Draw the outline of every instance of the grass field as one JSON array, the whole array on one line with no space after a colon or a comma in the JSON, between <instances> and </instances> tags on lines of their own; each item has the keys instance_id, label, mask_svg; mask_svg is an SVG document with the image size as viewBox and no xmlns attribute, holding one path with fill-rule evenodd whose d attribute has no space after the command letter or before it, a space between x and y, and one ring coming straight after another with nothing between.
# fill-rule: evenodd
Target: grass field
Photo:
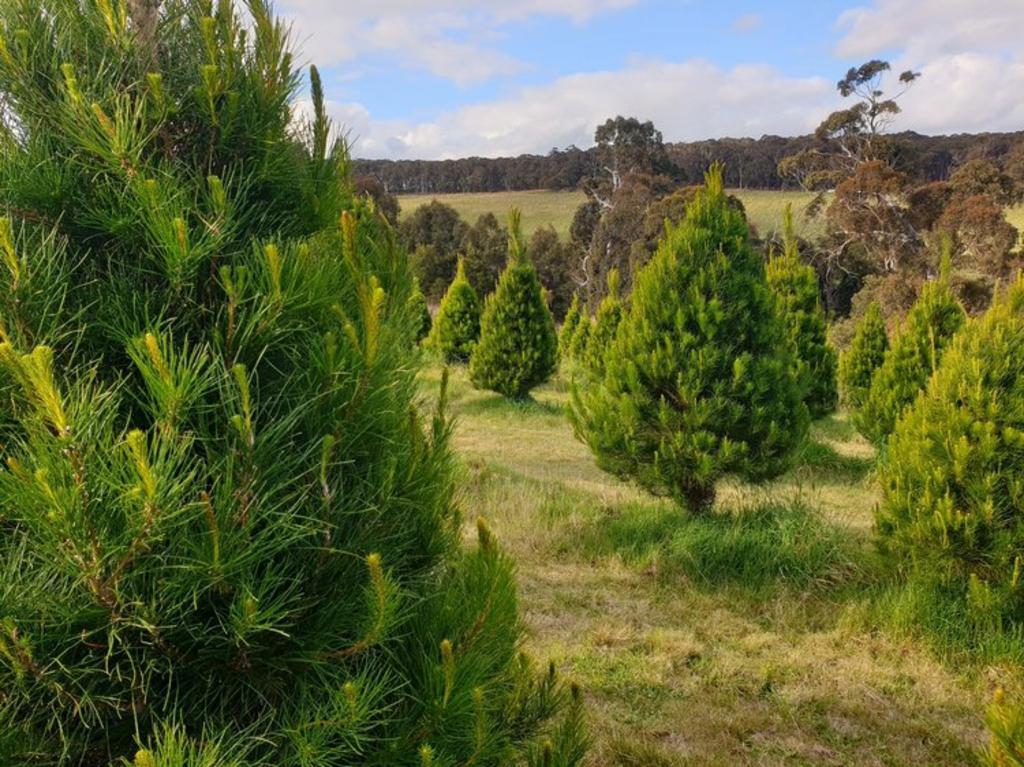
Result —
<instances>
[{"instance_id":1,"label":"grass field","mask_svg":"<svg viewBox=\"0 0 1024 767\"><path fill-rule=\"evenodd\" d=\"M573 435L563 412L567 389L561 380L537 390L534 402L520 406L470 388L462 371L455 370L451 394L462 473L460 497L468 527L483 514L518 564L521 604L529 634L528 651L551 660L585 688L593 737L591 767L682 767L689 765L971 765L984 739L982 712L996 682L1006 684L1009 668L940 662L920 638L876 625L869 603L887 584L870 542L871 514L877 497L872 478L872 450L841 416L818 423L796 469L766 488L731 483L722 490L716 514L706 520L686 520L676 509L604 474ZM434 368L424 375L425 391L433 391L440 374Z\"/></svg>"},{"instance_id":2,"label":"grass field","mask_svg":"<svg viewBox=\"0 0 1024 767\"><path fill-rule=\"evenodd\" d=\"M398 197L404 215L435 198L451 205L471 224L483 213L492 212L502 221L510 208L517 207L522 211L524 228L528 233L541 226L552 225L563 237L567 235L573 214L586 197L581 191L523 191L519 192L450 194L446 195L414 195ZM804 209L814 197L813 193L746 190L733 190L735 194L744 202L750 220L763 235L780 228L785 205L790 203L794 205L795 222L799 232L810 234L821 224L807 221L803 216Z\"/></svg>"}]
</instances>

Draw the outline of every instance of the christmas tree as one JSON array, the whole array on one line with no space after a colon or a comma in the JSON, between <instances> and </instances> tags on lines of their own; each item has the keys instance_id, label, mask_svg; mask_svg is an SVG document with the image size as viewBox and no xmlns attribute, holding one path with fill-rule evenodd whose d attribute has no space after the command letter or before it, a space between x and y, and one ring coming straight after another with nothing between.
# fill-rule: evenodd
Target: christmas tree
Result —
<instances>
[{"instance_id":1,"label":"christmas tree","mask_svg":"<svg viewBox=\"0 0 1024 767\"><path fill-rule=\"evenodd\" d=\"M519 212L514 210L510 216L509 237L509 262L501 276L494 293L487 297L481 321L480 338L470 360L470 378L477 388L493 390L509 398L522 399L536 386L546 381L555 371L558 359L557 338L553 319L543 295L543 290L522 239Z\"/></svg>"},{"instance_id":2,"label":"christmas tree","mask_svg":"<svg viewBox=\"0 0 1024 767\"><path fill-rule=\"evenodd\" d=\"M872 378L884 360L889 344L887 332L879 303L872 302L857 325L853 339L849 347L840 357L839 376L843 399L846 406L855 411L863 404L871 385Z\"/></svg>"},{"instance_id":3,"label":"christmas tree","mask_svg":"<svg viewBox=\"0 0 1024 767\"><path fill-rule=\"evenodd\" d=\"M820 302L817 276L813 268L801 261L794 231L791 207L787 206L784 221L784 247L782 253L773 255L769 260L766 270L768 284L776 294L783 317L787 324L800 366L800 376L804 390L804 400L813 418L820 418L835 411L838 399L836 371L837 365L836 353L827 340L827 324Z\"/></svg>"},{"instance_id":4,"label":"christmas tree","mask_svg":"<svg viewBox=\"0 0 1024 767\"><path fill-rule=\"evenodd\" d=\"M669 227L652 260L636 276L628 310L606 355L603 377L583 377L574 390L570 413L578 436L589 445L601 468L635 481L652 492L669 495L693 512L705 511L714 503L716 479L730 473L757 480L775 476L788 466L793 451L805 438L809 418L797 377L787 330L765 279L761 258L751 245L745 218L728 204L719 167L714 167L680 225Z\"/></svg>"},{"instance_id":5,"label":"christmas tree","mask_svg":"<svg viewBox=\"0 0 1024 767\"><path fill-rule=\"evenodd\" d=\"M877 445L882 445L891 433L904 410L913 403L940 362L943 352L965 321L966 315L949 284L947 267L940 278L925 285L878 369L871 378L871 384L861 405L854 413L854 421L861 433Z\"/></svg>"},{"instance_id":6,"label":"christmas tree","mask_svg":"<svg viewBox=\"0 0 1024 767\"><path fill-rule=\"evenodd\" d=\"M452 459L443 403L432 416L419 411L411 271L386 221L349 192L344 147L333 140L318 76L312 72L313 118L297 122L292 106L301 84L284 26L262 0L247 1L243 18L229 0L148 2L38 0L0 5L0 208L0 563L0 765L140 766L412 764L574 764L581 756L579 701L550 674L536 675L523 658L512 567L482 522L477 545L464 550L453 496Z\"/></svg>"},{"instance_id":7,"label":"christmas tree","mask_svg":"<svg viewBox=\"0 0 1024 767\"><path fill-rule=\"evenodd\" d=\"M480 303L476 292L467 279L463 259L459 259L455 278L444 295L434 322L429 344L441 355L444 362L467 362L480 335Z\"/></svg>"}]
</instances>

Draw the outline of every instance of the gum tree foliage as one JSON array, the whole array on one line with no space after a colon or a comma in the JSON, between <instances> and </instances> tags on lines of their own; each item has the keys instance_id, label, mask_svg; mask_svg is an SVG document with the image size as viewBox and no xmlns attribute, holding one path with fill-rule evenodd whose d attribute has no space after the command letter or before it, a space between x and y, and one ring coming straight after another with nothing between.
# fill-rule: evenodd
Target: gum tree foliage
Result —
<instances>
[{"instance_id":1,"label":"gum tree foliage","mask_svg":"<svg viewBox=\"0 0 1024 767\"><path fill-rule=\"evenodd\" d=\"M558 344L553 318L544 299L542 288L523 239L518 211L513 210L510 216L508 249L509 260L494 292L486 298L480 325L480 337L470 359L470 378L477 388L492 390L512 399L523 399L536 386L548 380L555 371L558 360Z\"/></svg>"},{"instance_id":2,"label":"gum tree foliage","mask_svg":"<svg viewBox=\"0 0 1024 767\"><path fill-rule=\"evenodd\" d=\"M984 315L969 322L948 347L926 389L899 422L889 442L887 457L880 470L883 500L878 512L877 525L884 548L907 570L941 582L966 595L974 609L1018 622L1024 615L1024 587L1020 583L1024 542L1024 350L1024 278L1019 278Z\"/></svg>"},{"instance_id":3,"label":"gum tree foliage","mask_svg":"<svg viewBox=\"0 0 1024 767\"><path fill-rule=\"evenodd\" d=\"M844 404L853 410L858 409L866 399L874 374L882 364L889 346L888 334L880 305L876 302L872 302L857 325L851 344L841 355L839 365L839 378Z\"/></svg>"},{"instance_id":4,"label":"gum tree foliage","mask_svg":"<svg viewBox=\"0 0 1024 767\"><path fill-rule=\"evenodd\" d=\"M481 310L479 298L466 277L464 261L459 259L455 278L444 295L434 320L429 343L432 348L439 353L444 361L450 363L463 363L468 361L480 334L480 318Z\"/></svg>"},{"instance_id":5,"label":"gum tree foliage","mask_svg":"<svg viewBox=\"0 0 1024 767\"><path fill-rule=\"evenodd\" d=\"M785 213L783 251L770 257L766 269L767 282L775 294L783 317L788 327L800 367L800 379L805 392L804 399L813 418L820 418L835 411L838 402L837 371L837 355L827 339L827 323L820 303L818 281L815 270L801 260L793 227L792 210L788 206Z\"/></svg>"},{"instance_id":6,"label":"gum tree foliage","mask_svg":"<svg viewBox=\"0 0 1024 767\"><path fill-rule=\"evenodd\" d=\"M603 469L636 482L655 493L668 495L696 514L713 505L716 480L730 473L757 480L775 476L789 465L792 453L805 437L810 420L797 379L787 329L765 280L762 260L750 243L744 216L729 205L722 183L721 168L714 166L679 226L670 226L653 259L638 273L626 314L605 357L604 376L582 379L574 388L570 409L576 433L591 449Z\"/></svg>"},{"instance_id":7,"label":"gum tree foliage","mask_svg":"<svg viewBox=\"0 0 1024 767\"><path fill-rule=\"evenodd\" d=\"M315 119L296 123L291 106L301 85L284 27L261 0L247 2L243 18L231 2L38 0L0 4L0 92L5 130L0 158L0 722L0 762L5 765L183 767L321 767L350 764L576 764L582 746L578 703L557 723L548 718L572 697L552 674L536 675L522 658L512 566L482 524L477 546L462 548L444 408L429 416L418 409L411 271L388 226L347 184L344 147L332 143L318 76L311 76Z\"/></svg>"},{"instance_id":8,"label":"gum tree foliage","mask_svg":"<svg viewBox=\"0 0 1024 767\"><path fill-rule=\"evenodd\" d=\"M941 277L926 284L906 318L885 356L882 364L874 374L864 400L854 414L854 422L861 433L877 445L883 445L905 409L912 404L926 384L939 363L946 347L965 322L966 314L949 285L948 260Z\"/></svg>"}]
</instances>

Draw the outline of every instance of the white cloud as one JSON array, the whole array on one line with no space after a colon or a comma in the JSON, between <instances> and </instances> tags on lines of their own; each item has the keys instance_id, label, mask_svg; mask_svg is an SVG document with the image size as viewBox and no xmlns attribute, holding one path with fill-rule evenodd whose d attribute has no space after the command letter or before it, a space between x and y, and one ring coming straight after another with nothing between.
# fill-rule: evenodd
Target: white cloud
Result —
<instances>
[{"instance_id":1,"label":"white cloud","mask_svg":"<svg viewBox=\"0 0 1024 767\"><path fill-rule=\"evenodd\" d=\"M560 16L580 23L599 13L635 5L640 0L430 0L378 0L372 3L349 3L336 0L282 0L278 11L290 21L306 56L323 68L350 62L365 54L382 53L394 56L405 65L422 68L460 84L468 84L521 71L525 64L495 49L493 43L498 38L502 24L536 15Z\"/></svg>"},{"instance_id":2,"label":"white cloud","mask_svg":"<svg viewBox=\"0 0 1024 767\"><path fill-rule=\"evenodd\" d=\"M893 56L894 70L913 69L923 75L900 102L904 112L895 126L930 133L1024 130L1024 50L1020 41L1024 23L1024 0L875 0L871 5L854 8L842 14L837 24L844 33L835 50L840 56L861 58Z\"/></svg>"},{"instance_id":3,"label":"white cloud","mask_svg":"<svg viewBox=\"0 0 1024 767\"><path fill-rule=\"evenodd\" d=\"M637 60L622 70L564 76L546 85L522 88L505 99L463 107L443 114L431 122L413 123L362 121L352 129L355 156L433 158L514 155L570 145L590 146L595 127L611 115L624 114L652 120L664 131L668 141L724 136L757 136L774 133L789 134L809 132L836 103L831 82L822 78L789 78L770 67L758 65L741 66L726 70L702 59L679 62ZM333 113L343 122L342 105L336 105Z\"/></svg>"}]
</instances>

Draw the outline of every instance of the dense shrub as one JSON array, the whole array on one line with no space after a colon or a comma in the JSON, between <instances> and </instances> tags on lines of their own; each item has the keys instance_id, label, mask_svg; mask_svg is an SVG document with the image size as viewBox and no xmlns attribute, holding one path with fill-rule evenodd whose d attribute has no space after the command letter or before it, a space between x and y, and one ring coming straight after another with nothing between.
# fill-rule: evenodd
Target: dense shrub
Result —
<instances>
[{"instance_id":1,"label":"dense shrub","mask_svg":"<svg viewBox=\"0 0 1024 767\"><path fill-rule=\"evenodd\" d=\"M592 330L588 336L584 361L587 371L592 375L599 376L603 374L605 356L611 343L614 339L624 311L623 302L620 296L620 276L617 269L611 269L607 279L607 292L599 304Z\"/></svg>"},{"instance_id":2,"label":"dense shrub","mask_svg":"<svg viewBox=\"0 0 1024 767\"><path fill-rule=\"evenodd\" d=\"M967 597L973 612L1021 617L1024 604L1019 583L1024 542L1024 373L1024 281L1020 280L982 317L971 321L948 349L927 388L899 422L888 444L887 458L880 470L883 500L876 519L883 547L914 573L952 586Z\"/></svg>"},{"instance_id":3,"label":"dense shrub","mask_svg":"<svg viewBox=\"0 0 1024 767\"><path fill-rule=\"evenodd\" d=\"M301 84L283 26L260 0L246 2L244 23L229 2L120 3L36 0L0 4L0 143L18 134L0 153L0 206L15 220L0 223L0 759L2 765L291 767L354 764L568 764L579 760L578 703L563 724L544 723L569 695L551 675L535 675L523 660L512 567L483 525L478 546L462 549L444 408L432 416L419 411L411 271L386 222L348 188L343 146L332 147L319 80L313 77L314 120L296 124L291 108Z\"/></svg>"},{"instance_id":4,"label":"dense shrub","mask_svg":"<svg viewBox=\"0 0 1024 767\"><path fill-rule=\"evenodd\" d=\"M783 318L787 324L800 367L800 377L804 392L804 399L812 417L819 418L835 411L838 399L837 374L837 357L827 338L827 324L820 302L817 275L812 267L802 262L793 228L791 208L787 207L785 218L783 253L773 255L769 260L766 270L767 281L777 297Z\"/></svg>"},{"instance_id":5,"label":"dense shrub","mask_svg":"<svg viewBox=\"0 0 1024 767\"><path fill-rule=\"evenodd\" d=\"M796 376L787 330L764 276L762 261L750 244L744 216L730 207L722 186L721 171L715 167L679 226L670 226L653 259L638 273L626 315L605 357L605 372L601 378L583 378L573 391L571 414L578 436L589 445L602 469L633 479L653 492L667 494L694 511L702 511L713 503L716 479L730 473L758 480L776 475L788 466L793 452L805 437L809 420Z\"/></svg>"},{"instance_id":6,"label":"dense shrub","mask_svg":"<svg viewBox=\"0 0 1024 767\"><path fill-rule=\"evenodd\" d=\"M467 362L480 335L480 302L476 292L467 279L463 262L460 258L457 268L456 275L443 298L434 319L429 343L432 348L437 351L445 362Z\"/></svg>"},{"instance_id":7,"label":"dense shrub","mask_svg":"<svg viewBox=\"0 0 1024 767\"><path fill-rule=\"evenodd\" d=\"M926 284L904 321L899 332L885 356L882 364L874 374L866 396L854 415L854 420L860 432L877 445L881 445L892 432L900 415L910 405L925 386L940 360L943 352L966 319L965 312L952 291L947 275L948 271L944 270L943 276Z\"/></svg>"},{"instance_id":8,"label":"dense shrub","mask_svg":"<svg viewBox=\"0 0 1024 767\"><path fill-rule=\"evenodd\" d=\"M510 217L509 262L499 281L495 292L487 297L481 321L480 337L470 359L470 377L476 387L495 391L513 399L525 398L533 388L547 380L556 370L558 358L558 343L553 319L544 298L542 288L523 241L518 211L514 211Z\"/></svg>"},{"instance_id":9,"label":"dense shrub","mask_svg":"<svg viewBox=\"0 0 1024 767\"><path fill-rule=\"evenodd\" d=\"M855 410L862 405L867 396L874 374L882 364L889 346L888 336L880 305L874 301L868 307L858 324L851 344L841 356L839 366L839 378L844 404L848 407Z\"/></svg>"}]
</instances>

